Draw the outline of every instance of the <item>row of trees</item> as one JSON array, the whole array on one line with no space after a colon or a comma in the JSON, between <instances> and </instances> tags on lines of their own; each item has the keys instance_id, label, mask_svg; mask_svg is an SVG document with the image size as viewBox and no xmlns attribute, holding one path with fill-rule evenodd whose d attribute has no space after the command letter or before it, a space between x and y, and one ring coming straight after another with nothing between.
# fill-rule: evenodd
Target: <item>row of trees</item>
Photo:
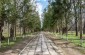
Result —
<instances>
[{"instance_id":1,"label":"row of trees","mask_svg":"<svg viewBox=\"0 0 85 55\"><path fill-rule=\"evenodd\" d=\"M2 40L6 38L2 35L3 31L4 24L9 24L7 25L8 29L9 36L8 40L9 39L13 40L11 39L16 40L16 28L19 27L20 31L20 32L24 32L20 34L23 35L21 34L25 35L28 31L29 32L39 31L40 29L40 22L38 12L36 10L36 6L34 6L32 2L30 1L32 0L0 0L0 43L1 41Z\"/></svg>"},{"instance_id":2,"label":"row of trees","mask_svg":"<svg viewBox=\"0 0 85 55\"><path fill-rule=\"evenodd\" d=\"M84 14L85 16L84 10L85 12L85 7L84 3L85 5L85 0L53 0L49 1L49 5L48 8L45 9L44 14L44 19L43 24L44 22L43 27L43 29L47 31L58 32L62 34L66 34L67 36L69 30L70 31L74 31L75 29L76 35L77 36L78 36L78 32L80 32L80 39L82 39L82 34L85 33L85 23L84 19L85 21L84 16L85 18Z\"/></svg>"}]
</instances>

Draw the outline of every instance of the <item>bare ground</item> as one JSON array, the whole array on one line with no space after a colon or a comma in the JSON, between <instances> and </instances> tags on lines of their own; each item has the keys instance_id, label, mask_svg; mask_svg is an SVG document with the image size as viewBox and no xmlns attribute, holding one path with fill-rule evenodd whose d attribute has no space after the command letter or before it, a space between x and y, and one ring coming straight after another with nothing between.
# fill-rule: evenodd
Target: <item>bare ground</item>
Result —
<instances>
[{"instance_id":1,"label":"bare ground","mask_svg":"<svg viewBox=\"0 0 85 55\"><path fill-rule=\"evenodd\" d=\"M73 43L65 41L66 40L62 40L52 34L48 33L45 33L45 35L53 41L59 48L64 54L65 55L85 55L85 49L75 45ZM18 43L11 48L5 50L1 52L0 51L0 55L18 55L20 51L24 48L31 39L35 37L30 37L32 38L26 38L22 41Z\"/></svg>"},{"instance_id":2,"label":"bare ground","mask_svg":"<svg viewBox=\"0 0 85 55\"><path fill-rule=\"evenodd\" d=\"M45 35L49 38L58 46L59 46L59 48L64 54L65 55L85 55L85 48L84 48L77 46L74 44L70 42L68 42L59 38L54 35L49 33L45 33Z\"/></svg>"},{"instance_id":3,"label":"bare ground","mask_svg":"<svg viewBox=\"0 0 85 55\"><path fill-rule=\"evenodd\" d=\"M12 47L10 47L6 49L5 50L0 52L0 55L18 55L23 48L28 44L26 43L30 43L28 42L33 39L35 36L31 36L33 37L27 37L23 39L23 40L16 44Z\"/></svg>"}]
</instances>

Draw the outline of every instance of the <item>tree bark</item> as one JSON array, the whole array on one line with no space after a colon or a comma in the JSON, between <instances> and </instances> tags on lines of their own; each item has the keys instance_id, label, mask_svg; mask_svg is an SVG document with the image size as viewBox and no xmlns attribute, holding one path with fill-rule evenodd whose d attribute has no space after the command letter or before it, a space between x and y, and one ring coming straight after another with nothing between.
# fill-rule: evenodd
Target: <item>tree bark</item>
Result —
<instances>
[{"instance_id":1,"label":"tree bark","mask_svg":"<svg viewBox=\"0 0 85 55\"><path fill-rule=\"evenodd\" d=\"M65 13L65 21L66 29L65 27L66 33L66 37L68 35L68 31L67 20L68 22L67 17L67 13Z\"/></svg>"},{"instance_id":2,"label":"tree bark","mask_svg":"<svg viewBox=\"0 0 85 55\"><path fill-rule=\"evenodd\" d=\"M75 16L75 28L76 36L78 36L78 26L77 22L78 22L76 9L75 0L73 0L74 8L75 14L74 18Z\"/></svg>"},{"instance_id":3,"label":"tree bark","mask_svg":"<svg viewBox=\"0 0 85 55\"><path fill-rule=\"evenodd\" d=\"M13 41L14 35L14 26L15 25L11 24L10 33L10 37Z\"/></svg>"},{"instance_id":4,"label":"tree bark","mask_svg":"<svg viewBox=\"0 0 85 55\"><path fill-rule=\"evenodd\" d=\"M79 13L80 11L79 15L80 14L79 18L80 20L80 25L79 23L80 27L80 39L82 39L82 29L83 31L82 24L82 10L81 5L82 1L80 0L79 1L80 9Z\"/></svg>"},{"instance_id":5,"label":"tree bark","mask_svg":"<svg viewBox=\"0 0 85 55\"><path fill-rule=\"evenodd\" d=\"M63 36L63 23L61 18L61 33Z\"/></svg>"},{"instance_id":6,"label":"tree bark","mask_svg":"<svg viewBox=\"0 0 85 55\"><path fill-rule=\"evenodd\" d=\"M83 30L83 34L85 34L85 19L84 21L84 25Z\"/></svg>"},{"instance_id":7,"label":"tree bark","mask_svg":"<svg viewBox=\"0 0 85 55\"><path fill-rule=\"evenodd\" d=\"M25 27L23 27L23 35L27 34L26 33Z\"/></svg>"},{"instance_id":8,"label":"tree bark","mask_svg":"<svg viewBox=\"0 0 85 55\"><path fill-rule=\"evenodd\" d=\"M16 40L16 24L15 22L14 31L14 40Z\"/></svg>"},{"instance_id":9,"label":"tree bark","mask_svg":"<svg viewBox=\"0 0 85 55\"><path fill-rule=\"evenodd\" d=\"M5 38L2 33L3 33L3 29L2 28L4 24L3 20L0 24L0 36L1 40L4 40Z\"/></svg>"},{"instance_id":10,"label":"tree bark","mask_svg":"<svg viewBox=\"0 0 85 55\"><path fill-rule=\"evenodd\" d=\"M2 31L1 32L2 28L0 25L0 49L1 47L1 43Z\"/></svg>"}]
</instances>

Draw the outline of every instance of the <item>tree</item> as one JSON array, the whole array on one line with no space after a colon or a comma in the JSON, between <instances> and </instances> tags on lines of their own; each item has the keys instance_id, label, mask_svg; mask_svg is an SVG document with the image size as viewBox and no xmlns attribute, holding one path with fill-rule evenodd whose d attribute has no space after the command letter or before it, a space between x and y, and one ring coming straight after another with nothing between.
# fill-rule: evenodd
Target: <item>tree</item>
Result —
<instances>
[{"instance_id":1,"label":"tree","mask_svg":"<svg viewBox=\"0 0 85 55\"><path fill-rule=\"evenodd\" d=\"M80 7L79 12L79 13L80 25L79 23L80 27L80 39L82 39L82 29L83 31L82 26L82 9L81 4L82 6L82 0L78 0L79 2L79 7L80 5L79 9Z\"/></svg>"},{"instance_id":2,"label":"tree","mask_svg":"<svg viewBox=\"0 0 85 55\"><path fill-rule=\"evenodd\" d=\"M8 23L8 34L10 31L10 35L7 35L11 37L9 37L8 37L8 41L9 39L10 38L10 40L15 40L16 42L16 34L17 30L16 32L18 26L20 26L20 30L23 29L23 31L22 31L24 35L28 32L30 32L26 30L31 30L33 33L35 29L36 30L39 31L40 29L40 23L39 16L36 10L36 7L32 5L34 4L29 3L32 1L30 0L22 0L24 1L16 0L5 0L7 1L3 0L0 0L0 45L1 43L2 38L4 38L4 36L2 36L2 31L3 31L2 27L4 27L4 22Z\"/></svg>"}]
</instances>

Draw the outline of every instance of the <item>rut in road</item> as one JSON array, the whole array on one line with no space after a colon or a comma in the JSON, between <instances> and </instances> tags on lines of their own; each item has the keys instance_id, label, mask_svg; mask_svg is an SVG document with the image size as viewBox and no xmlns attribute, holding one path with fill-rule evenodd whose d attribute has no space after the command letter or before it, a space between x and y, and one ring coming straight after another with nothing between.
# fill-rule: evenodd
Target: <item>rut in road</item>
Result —
<instances>
[{"instance_id":1,"label":"rut in road","mask_svg":"<svg viewBox=\"0 0 85 55\"><path fill-rule=\"evenodd\" d=\"M19 55L60 55L59 49L48 37L47 39L43 33L42 33L40 34L39 34L37 38L32 39L27 45L20 53Z\"/></svg>"}]
</instances>

